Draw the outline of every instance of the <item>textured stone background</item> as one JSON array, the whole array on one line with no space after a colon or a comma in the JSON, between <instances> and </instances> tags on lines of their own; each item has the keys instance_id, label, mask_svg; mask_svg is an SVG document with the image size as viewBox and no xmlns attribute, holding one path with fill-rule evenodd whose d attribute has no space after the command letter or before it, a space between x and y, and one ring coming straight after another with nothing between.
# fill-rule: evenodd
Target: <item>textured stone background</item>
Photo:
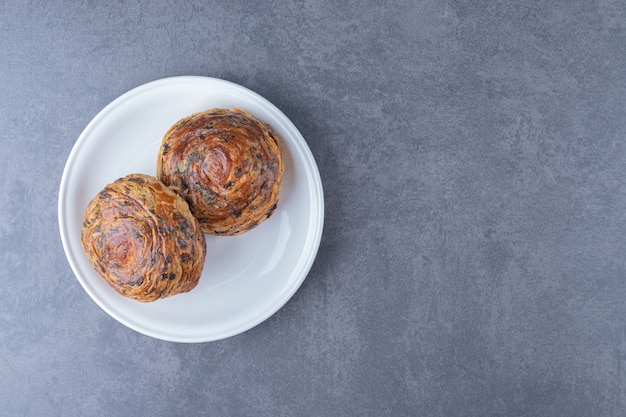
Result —
<instances>
[{"instance_id":1,"label":"textured stone background","mask_svg":"<svg viewBox=\"0 0 626 417\"><path fill-rule=\"evenodd\" d=\"M492 1L483 0L202 2L198 1L45 1L0 2L0 173L0 414L15 416L158 415L269 416L624 416L626 395L626 3L618 0ZM318 163L325 188L326 214L324 234L317 261L296 296L272 318L242 335L214 343L185 345L154 340L124 327L104 313L82 289L66 261L59 237L56 210L59 184L65 161L78 135L96 113L118 95L145 82L172 75L206 75L234 81L260 93L282 109L305 136Z\"/></svg>"}]
</instances>

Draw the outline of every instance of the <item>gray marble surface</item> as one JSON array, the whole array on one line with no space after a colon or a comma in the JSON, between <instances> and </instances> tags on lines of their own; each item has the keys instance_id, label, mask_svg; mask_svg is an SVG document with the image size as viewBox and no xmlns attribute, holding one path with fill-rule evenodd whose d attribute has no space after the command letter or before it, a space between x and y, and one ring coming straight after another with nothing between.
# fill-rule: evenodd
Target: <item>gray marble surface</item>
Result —
<instances>
[{"instance_id":1,"label":"gray marble surface","mask_svg":"<svg viewBox=\"0 0 626 417\"><path fill-rule=\"evenodd\" d=\"M492 1L444 0L341 2L61 1L0 2L0 138L2 153L0 189L0 415L25 416L624 416L626 403L626 3L621 0ZM325 189L326 217L321 247L310 274L292 300L269 320L243 334L211 344L179 344L156 340L130 330L109 317L85 294L68 265L60 240L57 219L58 188L65 161L80 132L101 108L124 92L146 82L173 75L204 75L230 80L260 93L279 107L301 131L317 160Z\"/></svg>"}]
</instances>

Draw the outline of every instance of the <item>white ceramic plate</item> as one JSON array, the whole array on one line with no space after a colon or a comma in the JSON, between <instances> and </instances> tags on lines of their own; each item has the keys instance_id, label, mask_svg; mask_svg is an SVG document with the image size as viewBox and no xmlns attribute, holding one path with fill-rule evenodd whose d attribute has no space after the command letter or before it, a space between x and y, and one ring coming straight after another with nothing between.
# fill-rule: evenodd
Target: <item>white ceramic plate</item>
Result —
<instances>
[{"instance_id":1,"label":"white ceramic plate","mask_svg":"<svg viewBox=\"0 0 626 417\"><path fill-rule=\"evenodd\" d=\"M316 163L304 139L287 117L269 101L244 87L219 79L189 76L162 79L138 87L119 97L102 110L87 126L78 139L68 158L61 181L58 206L60 233L67 258L78 280L89 295L104 311L123 324L143 334L165 340L180 342L207 342L233 336L254 327L275 313L292 297L307 275L317 253L323 229L323 191ZM182 117L214 107L229 108L238 107L269 123L283 140L285 167L278 207L272 217L248 233L234 237L207 236L207 257L200 282L191 292L145 304L118 295L95 271L84 254L80 241L83 212L90 200L107 184L130 173L155 174L156 159L162 137L169 127Z\"/></svg>"}]
</instances>

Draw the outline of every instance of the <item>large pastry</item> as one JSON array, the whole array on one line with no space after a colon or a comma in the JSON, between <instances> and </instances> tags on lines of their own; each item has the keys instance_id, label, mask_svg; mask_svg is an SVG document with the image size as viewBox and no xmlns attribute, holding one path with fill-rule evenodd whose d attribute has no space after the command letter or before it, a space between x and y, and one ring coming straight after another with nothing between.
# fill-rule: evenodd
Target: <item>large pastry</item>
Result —
<instances>
[{"instance_id":1,"label":"large pastry","mask_svg":"<svg viewBox=\"0 0 626 417\"><path fill-rule=\"evenodd\" d=\"M109 285L122 295L145 303L189 291L196 286L200 278L206 254L205 238L196 219L192 216L186 201L154 177L141 174L131 174L108 185L92 199L84 214L81 241L88 259Z\"/></svg>"},{"instance_id":2,"label":"large pastry","mask_svg":"<svg viewBox=\"0 0 626 417\"><path fill-rule=\"evenodd\" d=\"M166 184L175 188L180 195L184 197L205 233L219 235L237 235L252 229L271 216L277 205L284 167L282 153L278 138L268 124L241 110L211 109L181 119L169 129L163 138L158 156L156 169L158 178Z\"/></svg>"}]
</instances>

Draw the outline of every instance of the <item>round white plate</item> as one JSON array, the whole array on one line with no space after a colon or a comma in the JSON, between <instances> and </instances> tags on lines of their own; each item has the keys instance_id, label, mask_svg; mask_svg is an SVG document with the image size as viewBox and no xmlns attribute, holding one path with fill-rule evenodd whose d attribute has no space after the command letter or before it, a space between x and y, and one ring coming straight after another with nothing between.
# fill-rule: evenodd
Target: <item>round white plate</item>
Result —
<instances>
[{"instance_id":1,"label":"round white plate","mask_svg":"<svg viewBox=\"0 0 626 417\"><path fill-rule=\"evenodd\" d=\"M90 297L108 314L126 326L146 335L165 340L180 342L207 342L232 336L250 329L274 314L292 297L307 275L316 255L321 239L323 224L323 191L318 169L309 148L298 130L284 114L267 100L246 88L227 81L205 77L186 76L161 79L138 87L122 95L107 106L89 123L76 142L68 158L61 181L58 206L60 233L66 256L77 278ZM248 233L235 237L207 236L207 257L200 282L191 292L145 304L119 295L97 273L86 258L80 242L83 213L90 200L106 185L130 173L154 174L157 155L163 135L177 120L194 113L216 107L240 108L267 122L282 137L285 167L278 207L272 217Z\"/></svg>"}]
</instances>

